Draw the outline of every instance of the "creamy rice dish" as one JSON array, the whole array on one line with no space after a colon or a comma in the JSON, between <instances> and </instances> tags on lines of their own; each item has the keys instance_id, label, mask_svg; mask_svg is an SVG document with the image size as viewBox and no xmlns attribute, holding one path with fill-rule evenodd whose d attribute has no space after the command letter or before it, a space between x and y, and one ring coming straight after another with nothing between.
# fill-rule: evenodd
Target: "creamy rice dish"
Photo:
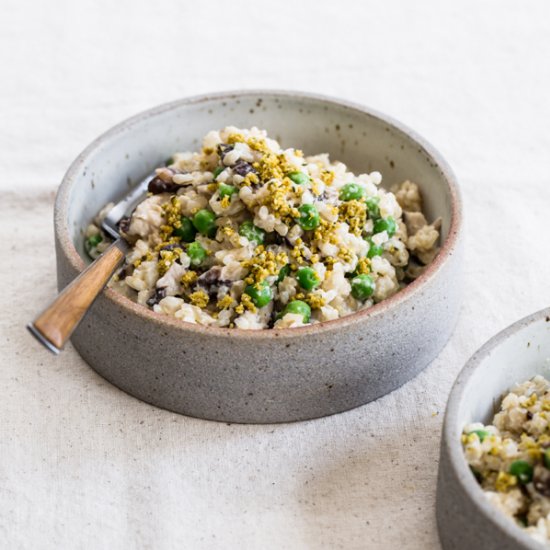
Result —
<instances>
[{"instance_id":1,"label":"creamy rice dish","mask_svg":"<svg viewBox=\"0 0 550 550\"><path fill-rule=\"evenodd\" d=\"M176 153L148 184L148 195L129 217L121 220L120 232L131 245L123 267L110 283L111 287L152 310L189 322L215 326L254 329L295 327L336 319L387 299L420 275L438 252L440 218L429 224L424 215L421 195L417 185L408 180L386 192L381 186L381 173L353 174L342 162L332 161L326 153L307 157L297 148L284 149L263 130L230 128L210 132L204 137L201 152ZM111 242L100 226L112 204L105 206L85 232L85 247L91 257L95 259Z\"/></svg>"},{"instance_id":2,"label":"creamy rice dish","mask_svg":"<svg viewBox=\"0 0 550 550\"><path fill-rule=\"evenodd\" d=\"M535 539L541 542L550 543L550 382L538 374L532 379L516 386L502 400L499 411L494 417L490 425L476 423L465 426L462 438L462 442L466 459L489 501L496 507L512 519Z\"/></svg>"}]
</instances>

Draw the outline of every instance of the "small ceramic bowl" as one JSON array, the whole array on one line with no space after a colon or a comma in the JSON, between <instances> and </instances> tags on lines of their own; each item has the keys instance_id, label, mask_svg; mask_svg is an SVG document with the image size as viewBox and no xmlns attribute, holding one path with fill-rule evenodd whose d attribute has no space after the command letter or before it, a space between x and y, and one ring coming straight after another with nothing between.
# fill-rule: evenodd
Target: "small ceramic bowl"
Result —
<instances>
[{"instance_id":1,"label":"small ceramic bowl","mask_svg":"<svg viewBox=\"0 0 550 550\"><path fill-rule=\"evenodd\" d=\"M465 425L472 422L489 422L500 405L500 401L514 384L525 381L538 374L550 377L550 308L519 321L494 337L473 355L459 375L450 394L443 427L437 494L437 518L440 541L446 550L470 550L479 548L485 550L540 549L545 547L530 537L487 500L468 466L462 450L461 435Z\"/></svg>"},{"instance_id":2,"label":"small ceramic bowl","mask_svg":"<svg viewBox=\"0 0 550 550\"><path fill-rule=\"evenodd\" d=\"M210 130L229 125L264 128L284 145L300 147L307 154L325 152L349 165L354 172L381 171L385 187L410 178L420 185L429 219L443 218L441 252L421 277L389 300L344 318L301 328L252 331L199 326L156 314L113 291L105 289L71 339L81 356L100 374L126 392L155 405L192 416L232 422L279 422L312 418L342 411L378 398L412 378L436 356L451 334L459 309L461 206L454 176L439 154L425 141L399 123L357 105L313 95L287 92L245 91L194 97L155 108L120 124L93 142L71 165L58 192L55 209L55 230L59 286L60 290L82 270L87 260L83 248L83 230L103 204L117 199L174 151L199 150L201 137Z\"/></svg>"}]
</instances>

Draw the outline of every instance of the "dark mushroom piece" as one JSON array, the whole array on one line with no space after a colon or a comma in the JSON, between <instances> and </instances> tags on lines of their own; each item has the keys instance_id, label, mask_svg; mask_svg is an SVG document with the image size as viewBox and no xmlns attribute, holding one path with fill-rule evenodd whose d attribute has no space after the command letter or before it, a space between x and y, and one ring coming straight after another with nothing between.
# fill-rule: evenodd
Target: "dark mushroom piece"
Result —
<instances>
[{"instance_id":1,"label":"dark mushroom piece","mask_svg":"<svg viewBox=\"0 0 550 550\"><path fill-rule=\"evenodd\" d=\"M217 148L219 157L223 161L226 154L233 150L235 145L231 144L219 144Z\"/></svg>"},{"instance_id":2,"label":"dark mushroom piece","mask_svg":"<svg viewBox=\"0 0 550 550\"><path fill-rule=\"evenodd\" d=\"M181 187L174 183L164 181L160 176L156 176L149 182L148 187L148 191L154 194L158 194L166 192L169 193L174 193Z\"/></svg>"},{"instance_id":3,"label":"dark mushroom piece","mask_svg":"<svg viewBox=\"0 0 550 550\"><path fill-rule=\"evenodd\" d=\"M197 283L201 286L206 287L210 286L218 281L221 273L221 266L214 266L199 276Z\"/></svg>"},{"instance_id":4,"label":"dark mushroom piece","mask_svg":"<svg viewBox=\"0 0 550 550\"><path fill-rule=\"evenodd\" d=\"M239 159L232 167L233 172L238 175L244 177L250 173L258 173L251 164L241 159Z\"/></svg>"},{"instance_id":5,"label":"dark mushroom piece","mask_svg":"<svg viewBox=\"0 0 550 550\"><path fill-rule=\"evenodd\" d=\"M118 223L118 227L121 233L126 233L129 231L131 220L131 218L127 216L123 216Z\"/></svg>"},{"instance_id":6,"label":"dark mushroom piece","mask_svg":"<svg viewBox=\"0 0 550 550\"><path fill-rule=\"evenodd\" d=\"M152 307L157 304L164 298L166 297L166 288L162 287L164 288L156 288L154 293L146 302L148 306Z\"/></svg>"}]
</instances>

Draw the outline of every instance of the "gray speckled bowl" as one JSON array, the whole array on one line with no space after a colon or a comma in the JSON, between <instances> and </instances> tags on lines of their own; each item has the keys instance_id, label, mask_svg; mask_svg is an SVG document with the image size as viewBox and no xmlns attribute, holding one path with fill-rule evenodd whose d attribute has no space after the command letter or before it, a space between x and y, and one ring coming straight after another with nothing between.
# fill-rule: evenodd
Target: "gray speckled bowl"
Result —
<instances>
[{"instance_id":1,"label":"gray speckled bowl","mask_svg":"<svg viewBox=\"0 0 550 550\"><path fill-rule=\"evenodd\" d=\"M472 356L456 380L449 399L444 422L437 492L437 518L440 540L446 550L466 550L479 549L488 550L539 549L547 547L535 541L486 500L481 489L470 470L464 457L460 437L465 424L478 421L485 422L490 421L503 396L515 383L524 381L538 374L550 377L550 308L519 321L494 337Z\"/></svg>"},{"instance_id":2,"label":"gray speckled bowl","mask_svg":"<svg viewBox=\"0 0 550 550\"><path fill-rule=\"evenodd\" d=\"M286 145L299 147L307 153L327 152L359 172L378 170L383 174L385 186L411 178L421 186L429 218L442 217L443 250L421 278L393 297L376 306L341 319L296 329L249 331L198 326L158 315L110 290L103 291L71 340L82 357L100 374L126 392L155 405L192 416L234 422L279 422L312 418L339 412L374 400L410 380L434 358L451 335L459 309L459 288L461 205L453 174L434 149L399 123L357 105L308 94L264 91L243 91L195 97L160 106L121 123L91 144L70 167L58 192L55 210L55 228L59 289L63 288L84 266L82 230L104 203L117 199L174 151L199 149L202 136L209 130L229 125L262 127Z\"/></svg>"}]
</instances>

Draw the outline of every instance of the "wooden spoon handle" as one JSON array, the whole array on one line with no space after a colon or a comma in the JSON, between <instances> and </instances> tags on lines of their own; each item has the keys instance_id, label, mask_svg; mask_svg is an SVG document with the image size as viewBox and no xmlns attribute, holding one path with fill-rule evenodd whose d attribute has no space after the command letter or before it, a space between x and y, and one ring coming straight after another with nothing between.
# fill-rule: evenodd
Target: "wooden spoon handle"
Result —
<instances>
[{"instance_id":1,"label":"wooden spoon handle","mask_svg":"<svg viewBox=\"0 0 550 550\"><path fill-rule=\"evenodd\" d=\"M43 345L56 354L61 350L86 313L124 258L127 247L126 241L118 239L98 258L61 292L51 305L47 308L27 327L30 331Z\"/></svg>"}]
</instances>

